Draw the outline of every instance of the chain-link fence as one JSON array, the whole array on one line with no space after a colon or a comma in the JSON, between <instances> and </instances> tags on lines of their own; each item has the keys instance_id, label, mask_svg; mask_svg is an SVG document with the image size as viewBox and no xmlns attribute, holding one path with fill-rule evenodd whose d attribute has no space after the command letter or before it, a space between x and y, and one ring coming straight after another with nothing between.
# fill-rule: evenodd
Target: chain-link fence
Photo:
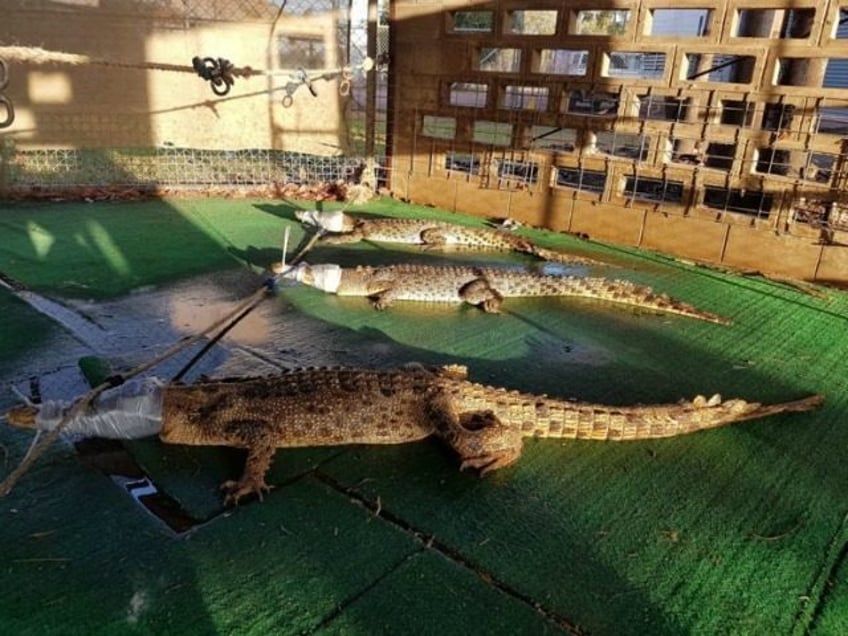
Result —
<instances>
[{"instance_id":1,"label":"chain-link fence","mask_svg":"<svg viewBox=\"0 0 848 636\"><path fill-rule=\"evenodd\" d=\"M224 151L183 148L117 149L46 149L12 153L6 165L8 183L18 186L43 186L52 185L64 187L112 185L119 186L185 186L202 185L241 186L245 185L330 183L340 181L353 182L361 175L364 158L352 156L321 156L264 149Z\"/></svg>"}]
</instances>

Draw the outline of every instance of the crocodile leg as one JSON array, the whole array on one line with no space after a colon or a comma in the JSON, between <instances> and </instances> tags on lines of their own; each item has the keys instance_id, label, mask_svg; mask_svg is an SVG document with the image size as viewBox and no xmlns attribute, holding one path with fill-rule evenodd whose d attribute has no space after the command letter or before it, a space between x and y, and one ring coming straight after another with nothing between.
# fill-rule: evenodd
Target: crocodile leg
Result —
<instances>
[{"instance_id":1,"label":"crocodile leg","mask_svg":"<svg viewBox=\"0 0 848 636\"><path fill-rule=\"evenodd\" d=\"M469 411L458 413L449 395L445 394L434 398L428 406L428 413L434 422L437 435L453 448L461 460L460 470L471 468L478 469L482 476L494 470L508 466L518 459L522 451L523 441L520 429L503 424L491 411Z\"/></svg>"},{"instance_id":2,"label":"crocodile leg","mask_svg":"<svg viewBox=\"0 0 848 636\"><path fill-rule=\"evenodd\" d=\"M429 247L443 247L448 244L447 237L444 230L442 228L435 227L423 229L420 233L420 237L423 244Z\"/></svg>"},{"instance_id":3,"label":"crocodile leg","mask_svg":"<svg viewBox=\"0 0 848 636\"><path fill-rule=\"evenodd\" d=\"M477 278L466 284L459 291L459 295L462 300L470 304L478 306L486 312L491 313L499 313L503 298L499 292L491 286L485 278Z\"/></svg>"},{"instance_id":4,"label":"crocodile leg","mask_svg":"<svg viewBox=\"0 0 848 636\"><path fill-rule=\"evenodd\" d=\"M396 290L389 288L382 291L372 294L368 297L372 305L376 310L381 311L387 309L394 301L397 295Z\"/></svg>"},{"instance_id":5,"label":"crocodile leg","mask_svg":"<svg viewBox=\"0 0 848 636\"><path fill-rule=\"evenodd\" d=\"M350 232L328 232L322 235L319 241L324 244L337 245L354 243L359 242L365 239L364 233L359 229L355 229Z\"/></svg>"},{"instance_id":6,"label":"crocodile leg","mask_svg":"<svg viewBox=\"0 0 848 636\"><path fill-rule=\"evenodd\" d=\"M276 451L273 434L270 427L254 422L238 423L230 429L231 436L230 445L246 447L248 452L243 473L239 480L229 480L223 483L220 487L225 494L224 501L226 505L236 505L243 497L255 494L261 502L264 494L270 492L271 488L265 481L265 476L271 465Z\"/></svg>"}]
</instances>

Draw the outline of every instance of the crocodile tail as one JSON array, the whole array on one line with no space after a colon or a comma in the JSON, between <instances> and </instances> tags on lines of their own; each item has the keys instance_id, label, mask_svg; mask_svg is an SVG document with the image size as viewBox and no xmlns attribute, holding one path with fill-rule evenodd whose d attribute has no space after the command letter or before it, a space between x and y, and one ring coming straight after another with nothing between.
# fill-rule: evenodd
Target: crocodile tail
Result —
<instances>
[{"instance_id":1,"label":"crocodile tail","mask_svg":"<svg viewBox=\"0 0 848 636\"><path fill-rule=\"evenodd\" d=\"M799 400L769 405L737 399L723 400L718 394L708 399L703 396L676 404L614 408L582 403L556 402L549 403L545 400L536 403L536 426L521 429L526 436L595 440L630 441L671 437L682 435L746 420L760 418L781 413L809 411L823 403L822 395L813 395Z\"/></svg>"},{"instance_id":2,"label":"crocodile tail","mask_svg":"<svg viewBox=\"0 0 848 636\"><path fill-rule=\"evenodd\" d=\"M692 305L666 295L657 293L650 287L636 284L629 281L595 277L540 275L531 275L523 273L501 272L489 269L484 271L492 286L505 297L556 296L588 298L622 304L695 318L719 324L728 324L729 321L715 314L700 310Z\"/></svg>"},{"instance_id":3,"label":"crocodile tail","mask_svg":"<svg viewBox=\"0 0 848 636\"><path fill-rule=\"evenodd\" d=\"M655 309L665 313L669 313L703 320L717 324L728 325L731 321L716 314L700 310L692 304L679 300L663 293L656 293L651 287L634 284L628 281L611 281L608 291L611 295L611 300L649 309ZM627 289L619 294L619 287Z\"/></svg>"},{"instance_id":4,"label":"crocodile tail","mask_svg":"<svg viewBox=\"0 0 848 636\"><path fill-rule=\"evenodd\" d=\"M535 256L540 259L545 261L573 265L604 266L608 267L612 265L608 263L587 257L573 255L541 247L528 243L528 248L518 251L524 251Z\"/></svg>"}]
</instances>

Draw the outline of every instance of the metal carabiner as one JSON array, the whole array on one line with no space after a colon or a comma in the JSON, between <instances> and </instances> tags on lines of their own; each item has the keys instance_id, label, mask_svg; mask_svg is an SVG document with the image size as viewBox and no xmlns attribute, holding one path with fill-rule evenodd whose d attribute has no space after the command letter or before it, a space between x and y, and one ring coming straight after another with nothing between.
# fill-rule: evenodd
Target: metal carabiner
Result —
<instances>
[{"instance_id":1,"label":"metal carabiner","mask_svg":"<svg viewBox=\"0 0 848 636\"><path fill-rule=\"evenodd\" d=\"M192 60L192 64L195 71L200 77L210 82L211 89L217 96L224 96L228 94L234 82L232 73L234 69L234 65L224 58L201 57L195 56Z\"/></svg>"},{"instance_id":2,"label":"metal carabiner","mask_svg":"<svg viewBox=\"0 0 848 636\"><path fill-rule=\"evenodd\" d=\"M13 105L10 99L1 92L9 85L9 80L8 65L4 60L0 59L0 104L5 109L6 113L5 119L0 120L0 128L11 126L15 118L15 114Z\"/></svg>"},{"instance_id":3,"label":"metal carabiner","mask_svg":"<svg viewBox=\"0 0 848 636\"><path fill-rule=\"evenodd\" d=\"M15 118L15 114L12 102L9 98L4 95L0 94L0 106L4 107L6 111L6 117L4 120L0 120L0 128L3 128L11 126Z\"/></svg>"}]
</instances>

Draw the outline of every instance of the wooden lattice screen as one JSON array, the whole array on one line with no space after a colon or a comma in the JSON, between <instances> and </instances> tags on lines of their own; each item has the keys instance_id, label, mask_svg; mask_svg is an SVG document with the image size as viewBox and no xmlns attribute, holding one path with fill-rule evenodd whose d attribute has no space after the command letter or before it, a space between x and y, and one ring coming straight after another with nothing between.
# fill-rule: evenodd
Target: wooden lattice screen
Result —
<instances>
[{"instance_id":1,"label":"wooden lattice screen","mask_svg":"<svg viewBox=\"0 0 848 636\"><path fill-rule=\"evenodd\" d=\"M593 2L419 2L403 0L393 3L394 141L393 188L412 200L487 216L505 217L618 242L669 251L700 260L812 279L848 279L848 256L840 243L848 243L848 198L845 194L848 123L848 0L800 0Z\"/></svg>"}]
</instances>

